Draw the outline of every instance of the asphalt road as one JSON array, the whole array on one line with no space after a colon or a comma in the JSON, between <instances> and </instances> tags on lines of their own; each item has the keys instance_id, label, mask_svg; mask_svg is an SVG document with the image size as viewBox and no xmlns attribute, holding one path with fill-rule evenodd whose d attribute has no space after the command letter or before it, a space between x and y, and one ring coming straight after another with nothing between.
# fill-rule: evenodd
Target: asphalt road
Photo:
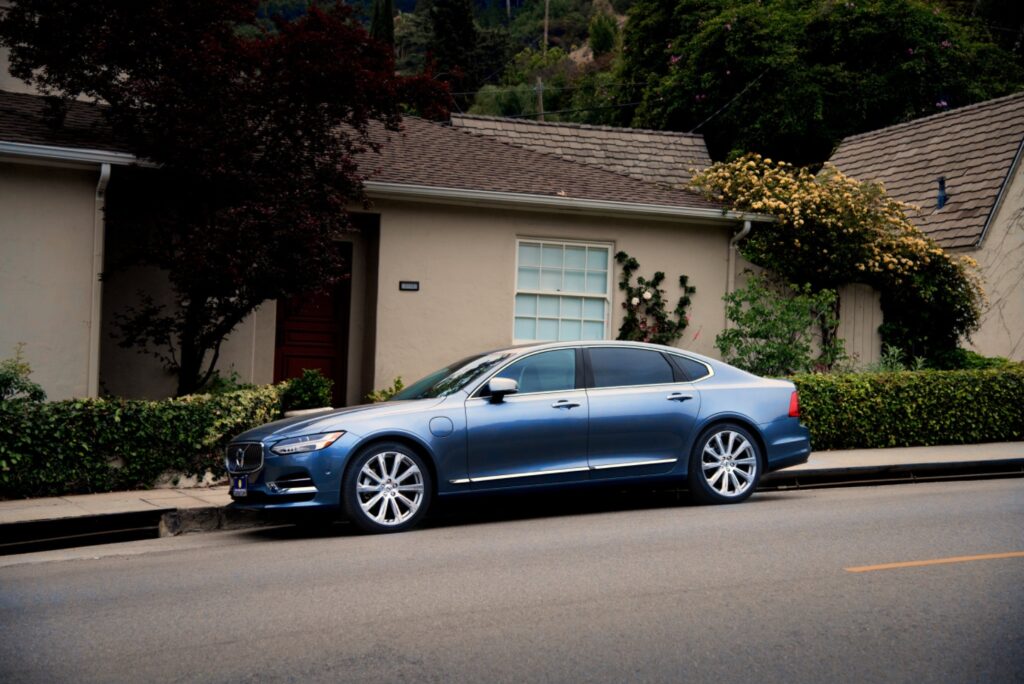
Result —
<instances>
[{"instance_id":1,"label":"asphalt road","mask_svg":"<svg viewBox=\"0 0 1024 684\"><path fill-rule=\"evenodd\" d=\"M695 507L667 495L605 493L539 502L544 518L509 513L532 503L518 498L452 507L428 529L397 536L352 536L344 525L316 534L285 528L216 533L9 557L0 562L0 681L374 681L609 681L779 681L1024 681L1024 556L853 572L849 567L1024 551L1024 479L758 493L749 503L726 507Z\"/></svg>"}]
</instances>

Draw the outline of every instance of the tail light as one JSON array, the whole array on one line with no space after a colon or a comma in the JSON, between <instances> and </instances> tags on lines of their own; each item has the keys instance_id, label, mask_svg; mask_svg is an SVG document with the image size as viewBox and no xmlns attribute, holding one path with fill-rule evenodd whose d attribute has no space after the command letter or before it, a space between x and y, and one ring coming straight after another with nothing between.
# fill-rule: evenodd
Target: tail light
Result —
<instances>
[{"instance_id":1,"label":"tail light","mask_svg":"<svg viewBox=\"0 0 1024 684\"><path fill-rule=\"evenodd\" d=\"M800 416L798 393L797 391L793 391L791 395L789 406L789 417L799 418Z\"/></svg>"}]
</instances>

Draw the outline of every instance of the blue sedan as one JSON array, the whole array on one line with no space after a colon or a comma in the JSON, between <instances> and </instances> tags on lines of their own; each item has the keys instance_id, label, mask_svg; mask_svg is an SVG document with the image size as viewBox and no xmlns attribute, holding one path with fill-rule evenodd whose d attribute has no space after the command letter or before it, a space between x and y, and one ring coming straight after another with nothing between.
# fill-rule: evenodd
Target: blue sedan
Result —
<instances>
[{"instance_id":1,"label":"blue sedan","mask_svg":"<svg viewBox=\"0 0 1024 684\"><path fill-rule=\"evenodd\" d=\"M419 524L435 497L501 490L524 490L593 483L687 483L692 495L704 503L735 503L750 497L763 473L807 461L811 449L808 430L800 423L796 388L791 382L760 378L715 360L670 347L622 342L535 344L470 356L449 365L410 386L389 401L274 422L239 435L227 448L226 462L235 507L250 509L319 509L341 511L359 528L368 532L397 532Z\"/></svg>"}]
</instances>

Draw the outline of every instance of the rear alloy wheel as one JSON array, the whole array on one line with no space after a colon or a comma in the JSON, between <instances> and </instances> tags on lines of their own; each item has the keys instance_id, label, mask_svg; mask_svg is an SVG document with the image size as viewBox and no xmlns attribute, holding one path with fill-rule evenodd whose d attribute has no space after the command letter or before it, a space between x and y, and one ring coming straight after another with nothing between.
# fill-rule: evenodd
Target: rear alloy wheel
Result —
<instances>
[{"instance_id":1,"label":"rear alloy wheel","mask_svg":"<svg viewBox=\"0 0 1024 684\"><path fill-rule=\"evenodd\" d=\"M690 492L702 503L738 503L749 497L755 489L761 475L762 461L756 441L748 431L738 425L726 423L713 426L703 432L696 442L690 463L689 474Z\"/></svg>"},{"instance_id":2,"label":"rear alloy wheel","mask_svg":"<svg viewBox=\"0 0 1024 684\"><path fill-rule=\"evenodd\" d=\"M349 468L343 483L343 503L349 519L363 531L373 533L400 532L415 526L425 514L430 504L431 486L430 474L422 458L403 445L390 443L373 445L359 454Z\"/></svg>"}]
</instances>

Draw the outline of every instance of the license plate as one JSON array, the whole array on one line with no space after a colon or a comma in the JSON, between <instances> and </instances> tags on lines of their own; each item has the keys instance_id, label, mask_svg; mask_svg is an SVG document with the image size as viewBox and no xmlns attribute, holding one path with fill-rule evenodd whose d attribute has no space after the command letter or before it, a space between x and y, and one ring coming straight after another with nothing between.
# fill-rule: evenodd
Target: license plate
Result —
<instances>
[{"instance_id":1,"label":"license plate","mask_svg":"<svg viewBox=\"0 0 1024 684\"><path fill-rule=\"evenodd\" d=\"M231 478L231 495L237 497L243 497L247 496L248 474L244 474L242 475L233 475Z\"/></svg>"}]
</instances>

